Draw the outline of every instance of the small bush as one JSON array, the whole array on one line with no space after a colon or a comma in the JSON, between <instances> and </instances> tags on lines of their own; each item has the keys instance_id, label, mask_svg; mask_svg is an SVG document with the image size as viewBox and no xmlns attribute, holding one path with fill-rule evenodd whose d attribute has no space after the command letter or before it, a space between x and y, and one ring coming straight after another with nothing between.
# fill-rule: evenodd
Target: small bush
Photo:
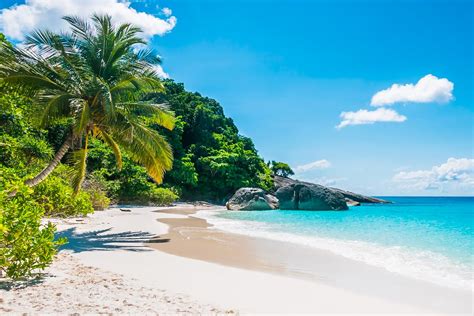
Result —
<instances>
[{"instance_id":1,"label":"small bush","mask_svg":"<svg viewBox=\"0 0 474 316\"><path fill-rule=\"evenodd\" d=\"M55 226L50 223L42 226L41 221L44 211L42 207L29 196L33 190L23 185L17 185L18 191L15 197L9 198L6 190L0 192L0 270L11 278L16 279L30 276L35 269L43 269L51 263L59 245L65 243L65 239L54 240Z\"/></svg>"},{"instance_id":2,"label":"small bush","mask_svg":"<svg viewBox=\"0 0 474 316\"><path fill-rule=\"evenodd\" d=\"M107 209L110 205L111 201L103 191L87 191L87 193L89 193L92 204L94 210L102 210Z\"/></svg>"},{"instance_id":3,"label":"small bush","mask_svg":"<svg viewBox=\"0 0 474 316\"><path fill-rule=\"evenodd\" d=\"M55 176L50 176L35 187L32 196L45 211L44 214L48 216L69 217L67 216L84 216L93 212L93 207L90 195L86 192L80 192L74 197L73 190L66 180Z\"/></svg>"},{"instance_id":4,"label":"small bush","mask_svg":"<svg viewBox=\"0 0 474 316\"><path fill-rule=\"evenodd\" d=\"M153 188L148 192L147 193L149 202L155 205L169 205L174 202L178 199L178 195L170 189L166 188L162 188L157 187Z\"/></svg>"},{"instance_id":5,"label":"small bush","mask_svg":"<svg viewBox=\"0 0 474 316\"><path fill-rule=\"evenodd\" d=\"M102 210L107 209L110 205L111 201L103 190L99 189L88 188L83 191L87 193L88 193L94 210Z\"/></svg>"},{"instance_id":6,"label":"small bush","mask_svg":"<svg viewBox=\"0 0 474 316\"><path fill-rule=\"evenodd\" d=\"M107 190L107 182L103 176L99 173L91 173L88 177L83 184L83 190L89 194L94 210L103 210L109 207L111 200L108 196L109 192Z\"/></svg>"}]
</instances>

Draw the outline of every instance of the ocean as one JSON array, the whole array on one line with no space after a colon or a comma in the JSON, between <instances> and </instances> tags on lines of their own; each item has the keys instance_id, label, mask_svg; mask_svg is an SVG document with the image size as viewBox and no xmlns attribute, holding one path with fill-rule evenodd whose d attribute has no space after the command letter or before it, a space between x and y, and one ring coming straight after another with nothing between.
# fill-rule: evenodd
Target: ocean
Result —
<instances>
[{"instance_id":1,"label":"ocean","mask_svg":"<svg viewBox=\"0 0 474 316\"><path fill-rule=\"evenodd\" d=\"M347 211L301 211L297 210L253 211L200 211L199 216L204 218L218 229L251 236L290 242L310 247L327 250L342 256L386 269L399 274L453 288L472 289L474 269L474 197L381 197L393 202L393 204L367 204L351 208Z\"/></svg>"}]
</instances>

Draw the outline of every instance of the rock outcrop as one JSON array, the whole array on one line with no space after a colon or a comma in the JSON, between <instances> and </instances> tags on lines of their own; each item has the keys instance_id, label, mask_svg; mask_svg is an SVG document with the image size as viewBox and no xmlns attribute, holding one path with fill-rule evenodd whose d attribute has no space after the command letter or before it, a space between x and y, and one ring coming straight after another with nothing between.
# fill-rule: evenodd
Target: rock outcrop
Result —
<instances>
[{"instance_id":1,"label":"rock outcrop","mask_svg":"<svg viewBox=\"0 0 474 316\"><path fill-rule=\"evenodd\" d=\"M275 193L280 203L280 209L285 210L347 210L348 208L345 199L343 195L330 189L320 185L299 182L280 187Z\"/></svg>"},{"instance_id":2,"label":"rock outcrop","mask_svg":"<svg viewBox=\"0 0 474 316\"><path fill-rule=\"evenodd\" d=\"M279 209L279 202L277 198L271 194L267 194L264 190L257 188L241 188L232 196L226 204L228 210L262 210Z\"/></svg>"},{"instance_id":3,"label":"rock outcrop","mask_svg":"<svg viewBox=\"0 0 474 316\"><path fill-rule=\"evenodd\" d=\"M346 197L346 199L356 202L363 203L364 203L387 204L392 202L385 200L367 196L362 195L347 191L341 189L335 188L330 187L329 189L333 190L342 194Z\"/></svg>"},{"instance_id":4,"label":"rock outcrop","mask_svg":"<svg viewBox=\"0 0 474 316\"><path fill-rule=\"evenodd\" d=\"M362 195L336 188L328 187L324 187L330 190L341 194L348 200L361 203L391 203L391 202L384 200L372 197ZM274 176L275 192L280 188L289 185L293 184L316 185L311 183L278 176Z\"/></svg>"},{"instance_id":5,"label":"rock outcrop","mask_svg":"<svg viewBox=\"0 0 474 316\"><path fill-rule=\"evenodd\" d=\"M376 198L366 196L343 190L278 176L274 176L274 190L268 193L261 189L257 188L241 188L234 194L226 204L227 210L268 210L272 209L293 210L313 210L317 211L330 210L347 210L349 206L358 206L362 203L391 203L391 202Z\"/></svg>"}]
</instances>

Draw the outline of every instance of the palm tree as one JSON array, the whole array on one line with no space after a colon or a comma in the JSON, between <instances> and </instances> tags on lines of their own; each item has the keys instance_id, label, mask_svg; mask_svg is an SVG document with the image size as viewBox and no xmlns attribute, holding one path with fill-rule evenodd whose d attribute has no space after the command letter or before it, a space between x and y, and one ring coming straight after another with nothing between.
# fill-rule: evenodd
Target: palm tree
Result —
<instances>
[{"instance_id":1,"label":"palm tree","mask_svg":"<svg viewBox=\"0 0 474 316\"><path fill-rule=\"evenodd\" d=\"M143 94L163 89L156 68L160 61L158 56L144 46L145 42L139 37L140 29L129 24L114 26L110 16L93 15L90 21L75 17L65 17L71 28L71 32L58 34L48 31L36 31L28 36L23 46L0 44L0 78L5 84L32 91L34 105L40 109L40 122L44 127L59 119L69 118L72 122L68 135L50 163L39 174L25 182L28 186L35 186L47 177L54 169L69 149L74 149L73 158L76 166L72 181L75 192L79 191L86 172L86 161L90 137L99 138L111 147L115 155L118 168L122 167L122 150L128 153L131 158L145 167L150 175L157 183L161 182L165 172L172 167L172 151L165 138L145 124L144 117L168 129L174 128L174 115L164 106L141 101Z\"/></svg>"}]
</instances>

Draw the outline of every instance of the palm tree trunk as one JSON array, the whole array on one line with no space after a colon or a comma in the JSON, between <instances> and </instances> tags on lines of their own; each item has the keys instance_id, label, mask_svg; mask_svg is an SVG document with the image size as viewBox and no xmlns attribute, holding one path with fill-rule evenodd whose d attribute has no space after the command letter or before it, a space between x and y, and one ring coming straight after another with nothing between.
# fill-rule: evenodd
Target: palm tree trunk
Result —
<instances>
[{"instance_id":1,"label":"palm tree trunk","mask_svg":"<svg viewBox=\"0 0 474 316\"><path fill-rule=\"evenodd\" d=\"M31 187L33 187L37 185L45 179L56 167L67 152L71 146L71 145L73 138L70 134L55 155L53 159L46 168L45 168L36 176L32 179L27 180L26 179L25 184Z\"/></svg>"}]
</instances>

